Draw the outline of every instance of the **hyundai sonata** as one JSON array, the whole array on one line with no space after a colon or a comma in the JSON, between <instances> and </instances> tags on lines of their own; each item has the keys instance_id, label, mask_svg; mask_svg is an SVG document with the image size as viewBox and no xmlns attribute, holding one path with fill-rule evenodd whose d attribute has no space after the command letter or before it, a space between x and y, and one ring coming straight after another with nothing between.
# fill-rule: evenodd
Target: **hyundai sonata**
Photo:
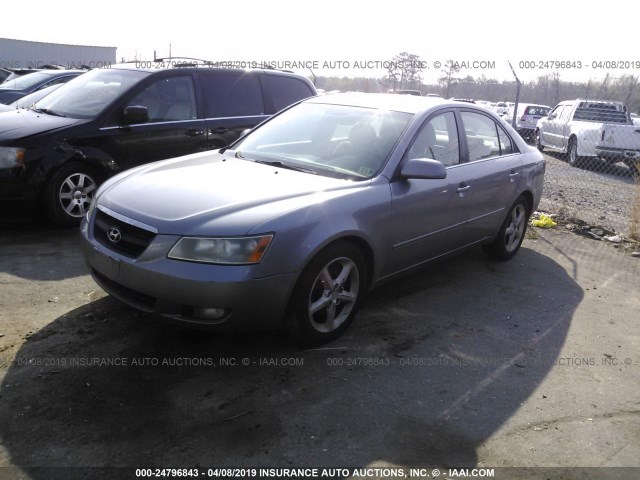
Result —
<instances>
[{"instance_id":1,"label":"hyundai sonata","mask_svg":"<svg viewBox=\"0 0 640 480\"><path fill-rule=\"evenodd\" d=\"M542 155L523 141L499 116L471 104L409 95L349 94L313 97L290 107L224 149L162 161L129 170L107 181L98 192L82 226L84 257L94 279L103 289L133 307L194 326L216 330L237 330L283 328L303 342L316 345L336 338L350 325L366 292L389 279L473 245L482 245L491 256L505 261L517 253L523 240L529 215L540 203L545 165Z\"/></svg>"}]
</instances>

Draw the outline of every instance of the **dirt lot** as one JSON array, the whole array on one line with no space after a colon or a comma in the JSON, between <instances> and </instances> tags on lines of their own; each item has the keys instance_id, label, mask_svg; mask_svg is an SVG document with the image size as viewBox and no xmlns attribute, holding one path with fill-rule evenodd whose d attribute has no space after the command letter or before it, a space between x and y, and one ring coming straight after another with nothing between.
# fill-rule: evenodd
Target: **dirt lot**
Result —
<instances>
[{"instance_id":1,"label":"dirt lot","mask_svg":"<svg viewBox=\"0 0 640 480\"><path fill-rule=\"evenodd\" d=\"M243 335L208 335L181 330L135 312L106 296L88 276L78 252L78 232L26 224L0 227L0 478L50 479L55 478L135 478L135 468L278 467L576 467L640 467L640 339L638 328L640 260L602 243L559 230L538 230L512 262L494 263L475 250L374 291L354 325L342 339L321 349L303 349L274 333ZM508 473L509 478L638 478L640 470L564 470L556 475L537 469ZM46 468L48 467L129 467L121 470Z\"/></svg>"}]
</instances>

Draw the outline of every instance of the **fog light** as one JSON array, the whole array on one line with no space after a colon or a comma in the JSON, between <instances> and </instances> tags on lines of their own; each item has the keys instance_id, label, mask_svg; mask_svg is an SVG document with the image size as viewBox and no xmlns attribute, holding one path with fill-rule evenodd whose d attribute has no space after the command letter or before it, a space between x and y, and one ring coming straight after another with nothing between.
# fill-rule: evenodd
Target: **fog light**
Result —
<instances>
[{"instance_id":1,"label":"fog light","mask_svg":"<svg viewBox=\"0 0 640 480\"><path fill-rule=\"evenodd\" d=\"M201 307L196 307L193 311L193 317L208 320L218 320L224 317L227 313L226 309L217 308Z\"/></svg>"}]
</instances>

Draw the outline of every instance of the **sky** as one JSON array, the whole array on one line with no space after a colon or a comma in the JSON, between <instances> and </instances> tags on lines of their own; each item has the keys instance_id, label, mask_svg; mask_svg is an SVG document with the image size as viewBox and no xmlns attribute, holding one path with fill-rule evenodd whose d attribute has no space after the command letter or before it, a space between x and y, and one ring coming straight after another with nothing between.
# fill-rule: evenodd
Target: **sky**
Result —
<instances>
[{"instance_id":1,"label":"sky","mask_svg":"<svg viewBox=\"0 0 640 480\"><path fill-rule=\"evenodd\" d=\"M384 75L383 68L374 68L403 51L415 54L430 68L423 71L424 81L435 80L442 75L437 65L452 59L470 66L460 71L464 75L501 79L513 79L508 62L512 63L520 79L526 82L556 70L566 80L599 79L607 75L640 74L640 39L637 20L640 7L629 1L612 0L592 6L582 3L540 0L534 2L449 0L436 2L399 0L380 2L353 0L327 0L312 2L277 0L230 2L215 1L165 2L111 0L107 2L61 0L35 5L28 15L20 2L4 2L1 37L22 40L117 47L117 60L151 60L154 56L185 56L217 61L248 62L256 61L301 62L312 67L317 76L337 75L379 77ZM551 61L574 62L555 70ZM603 62L620 61L615 70ZM308 69L293 69L309 76Z\"/></svg>"}]
</instances>

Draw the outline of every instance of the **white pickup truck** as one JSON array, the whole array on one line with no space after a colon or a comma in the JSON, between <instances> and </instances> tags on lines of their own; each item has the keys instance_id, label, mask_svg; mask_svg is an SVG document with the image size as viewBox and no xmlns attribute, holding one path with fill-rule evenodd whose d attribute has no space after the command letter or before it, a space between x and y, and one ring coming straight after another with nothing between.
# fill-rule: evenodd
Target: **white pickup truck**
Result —
<instances>
[{"instance_id":1,"label":"white pickup truck","mask_svg":"<svg viewBox=\"0 0 640 480\"><path fill-rule=\"evenodd\" d=\"M559 103L549 114L538 121L535 132L536 144L540 151L547 148L569 154L569 164L576 166L590 159L600 158L612 164L622 161L636 174L640 174L640 126L634 124L626 107L621 102L615 102L578 99Z\"/></svg>"}]
</instances>

